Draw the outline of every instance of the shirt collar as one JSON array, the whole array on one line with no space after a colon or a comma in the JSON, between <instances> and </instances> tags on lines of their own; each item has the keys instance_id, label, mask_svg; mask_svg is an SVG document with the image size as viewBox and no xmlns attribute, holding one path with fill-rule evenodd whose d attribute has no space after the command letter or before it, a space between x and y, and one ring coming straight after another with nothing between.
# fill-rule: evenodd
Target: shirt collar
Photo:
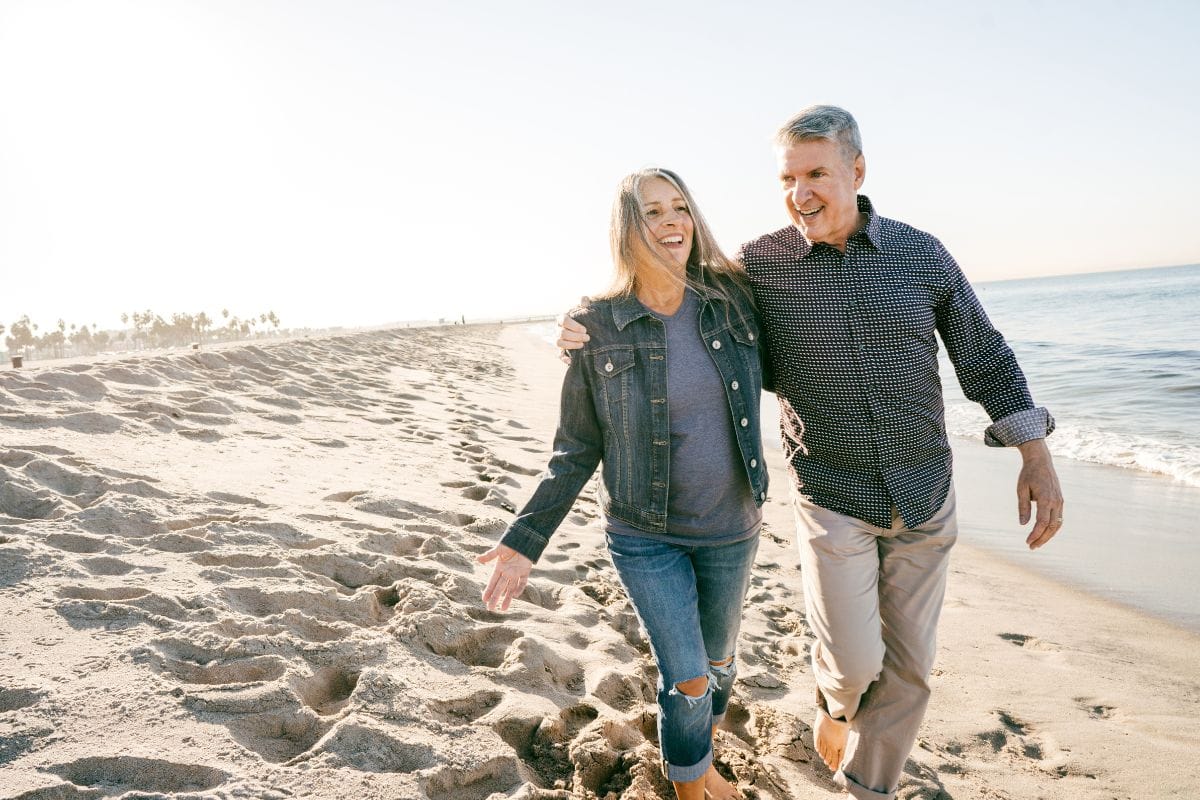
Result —
<instances>
[{"instance_id":1,"label":"shirt collar","mask_svg":"<svg viewBox=\"0 0 1200 800\"><path fill-rule=\"evenodd\" d=\"M854 236L864 235L877 250L882 249L883 235L880 219L868 197L860 194L857 198L858 211L868 214L867 224L859 231Z\"/></svg>"}]
</instances>

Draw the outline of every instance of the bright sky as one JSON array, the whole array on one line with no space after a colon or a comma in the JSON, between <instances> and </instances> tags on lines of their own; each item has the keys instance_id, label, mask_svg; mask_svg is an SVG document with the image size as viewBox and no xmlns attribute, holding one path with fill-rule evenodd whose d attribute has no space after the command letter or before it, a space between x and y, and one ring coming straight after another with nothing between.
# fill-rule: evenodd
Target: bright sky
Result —
<instances>
[{"instance_id":1,"label":"bright sky","mask_svg":"<svg viewBox=\"0 0 1200 800\"><path fill-rule=\"evenodd\" d=\"M831 103L850 109L862 127L868 172L864 189L880 211L940 236L974 280L1200 262L1195 189L1200 183L1200 48L1200 5L1193 0L971 3L643 2L335 2L331 0L0 0L0 324L26 313L44 327L59 319L117 328L121 311L279 313L284 326L370 325L405 319L555 313L608 283L608 211L618 178L637 168L661 164L682 173L725 248L786 224L769 139L779 124L806 104Z\"/></svg>"}]
</instances>

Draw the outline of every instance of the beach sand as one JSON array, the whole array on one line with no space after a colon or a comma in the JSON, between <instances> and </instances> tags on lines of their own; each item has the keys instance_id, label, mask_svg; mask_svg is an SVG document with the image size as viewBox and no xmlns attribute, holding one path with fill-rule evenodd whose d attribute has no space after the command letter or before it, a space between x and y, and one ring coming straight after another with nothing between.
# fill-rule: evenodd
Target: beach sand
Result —
<instances>
[{"instance_id":1,"label":"beach sand","mask_svg":"<svg viewBox=\"0 0 1200 800\"><path fill-rule=\"evenodd\" d=\"M654 668L606 555L591 488L563 523L522 597L506 615L485 611L478 598L490 570L472 560L495 542L544 469L555 424L562 367L526 327L458 326L376 332L0 371L0 798L186 797L191 798L666 798L654 738ZM1012 484L1015 466L980 446L958 454L962 540L953 558L930 709L899 793L905 799L1188 798L1200 796L1200 635L1071 588L978 546L974 526L1018 529L1013 508L982 508L963 484ZM810 746L812 679L785 474L775 453L773 491L739 649L740 676L716 756L748 797L802 800L839 796ZM1076 503L1063 536L1083 535L1095 510Z\"/></svg>"}]
</instances>

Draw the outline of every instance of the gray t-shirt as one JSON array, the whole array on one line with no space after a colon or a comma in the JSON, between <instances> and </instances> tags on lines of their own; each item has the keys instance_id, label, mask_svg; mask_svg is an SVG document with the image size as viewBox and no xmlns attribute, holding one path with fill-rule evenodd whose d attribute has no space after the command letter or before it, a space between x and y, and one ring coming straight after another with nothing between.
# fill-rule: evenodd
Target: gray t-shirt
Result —
<instances>
[{"instance_id":1,"label":"gray t-shirt","mask_svg":"<svg viewBox=\"0 0 1200 800\"><path fill-rule=\"evenodd\" d=\"M723 544L754 536L761 522L761 512L755 503L732 427L731 414L720 374L701 335L699 323L700 302L696 294L688 288L678 312L669 316L652 312L665 323L668 406L671 452L669 475L667 532L651 533L609 516L606 532L644 536L679 544Z\"/></svg>"}]
</instances>

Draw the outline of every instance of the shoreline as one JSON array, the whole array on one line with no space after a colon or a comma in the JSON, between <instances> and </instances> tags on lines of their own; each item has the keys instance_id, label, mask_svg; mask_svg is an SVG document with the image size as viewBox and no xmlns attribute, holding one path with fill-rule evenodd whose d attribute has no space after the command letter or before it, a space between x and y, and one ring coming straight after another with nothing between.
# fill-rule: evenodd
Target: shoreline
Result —
<instances>
[{"instance_id":1,"label":"shoreline","mask_svg":"<svg viewBox=\"0 0 1200 800\"><path fill-rule=\"evenodd\" d=\"M1187 521L1200 519L1200 488L1176 482L1166 476L1060 458L1055 463L1065 495L1064 526L1048 544L1033 553L1023 543L1032 525L1018 526L1015 488L1021 460L1016 450L986 447L979 440L953 439L960 522L970 533L971 542L1017 566L1195 634L1200 633L1200 603L1195 594L1195 574L1200 565L1200 538L1192 535Z\"/></svg>"},{"instance_id":2,"label":"shoreline","mask_svg":"<svg viewBox=\"0 0 1200 800\"><path fill-rule=\"evenodd\" d=\"M1066 525L1047 545L1032 553L1023 543L1033 524L1018 525L1015 489L1021 461L1015 448L989 448L979 439L951 435L961 543L971 543L1023 569L1046 576L1195 633L1200 633L1200 605L1193 588L1195 570L1200 569L1200 539L1181 529L1180 520L1200 519L1200 489L1157 473L1057 457L1054 462L1064 491ZM782 458L774 422L778 412L775 403L764 396L764 441L769 451Z\"/></svg>"}]
</instances>

